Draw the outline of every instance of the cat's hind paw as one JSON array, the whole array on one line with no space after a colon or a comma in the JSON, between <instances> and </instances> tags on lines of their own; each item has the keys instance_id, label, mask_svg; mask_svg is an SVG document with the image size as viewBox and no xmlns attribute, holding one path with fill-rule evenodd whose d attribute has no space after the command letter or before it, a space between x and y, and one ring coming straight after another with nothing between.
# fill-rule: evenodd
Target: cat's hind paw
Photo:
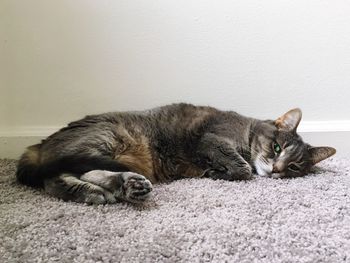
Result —
<instances>
[{"instance_id":1,"label":"cat's hind paw","mask_svg":"<svg viewBox=\"0 0 350 263\"><path fill-rule=\"evenodd\" d=\"M144 201L150 197L150 194L153 189L151 182L143 176L135 173L130 172L126 172L122 174L122 175L124 182L122 187L123 191L123 195L124 199L130 202L137 203L143 202Z\"/></svg>"}]
</instances>

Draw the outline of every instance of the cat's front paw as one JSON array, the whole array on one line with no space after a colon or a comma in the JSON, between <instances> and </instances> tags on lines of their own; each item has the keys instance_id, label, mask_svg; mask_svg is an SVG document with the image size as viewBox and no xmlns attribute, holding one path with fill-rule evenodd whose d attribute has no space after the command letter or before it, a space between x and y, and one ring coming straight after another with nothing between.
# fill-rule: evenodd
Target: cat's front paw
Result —
<instances>
[{"instance_id":1,"label":"cat's front paw","mask_svg":"<svg viewBox=\"0 0 350 263\"><path fill-rule=\"evenodd\" d=\"M123 191L123 197L128 201L135 203L139 203L144 201L149 198L150 194L150 193L153 189L151 182L143 176L135 173L130 172L126 172L122 174L123 180L124 182L122 187Z\"/></svg>"}]
</instances>

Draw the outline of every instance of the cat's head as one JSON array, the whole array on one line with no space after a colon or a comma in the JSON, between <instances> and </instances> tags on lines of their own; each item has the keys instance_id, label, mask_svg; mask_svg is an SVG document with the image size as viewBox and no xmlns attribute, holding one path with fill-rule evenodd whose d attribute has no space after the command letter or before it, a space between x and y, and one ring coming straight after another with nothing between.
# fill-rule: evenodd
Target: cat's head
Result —
<instances>
[{"instance_id":1,"label":"cat's head","mask_svg":"<svg viewBox=\"0 0 350 263\"><path fill-rule=\"evenodd\" d=\"M315 147L303 142L302 138L297 133L297 129L302 117L302 113L300 109L294 109L289 111L276 120L274 121L265 121L256 126L254 133L254 139L252 145L252 159L254 168L258 174L275 178L294 177L299 177L307 174L312 166L321 161L335 154L336 150L331 147Z\"/></svg>"}]
</instances>

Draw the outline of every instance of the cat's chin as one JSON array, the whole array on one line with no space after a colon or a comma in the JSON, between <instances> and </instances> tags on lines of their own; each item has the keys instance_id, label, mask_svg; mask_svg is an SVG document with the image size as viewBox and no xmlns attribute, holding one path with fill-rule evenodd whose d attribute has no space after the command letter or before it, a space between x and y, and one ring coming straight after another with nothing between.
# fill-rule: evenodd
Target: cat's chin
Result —
<instances>
[{"instance_id":1,"label":"cat's chin","mask_svg":"<svg viewBox=\"0 0 350 263\"><path fill-rule=\"evenodd\" d=\"M269 176L274 179L278 179L282 177L282 175L278 173L273 173Z\"/></svg>"},{"instance_id":2,"label":"cat's chin","mask_svg":"<svg viewBox=\"0 0 350 263\"><path fill-rule=\"evenodd\" d=\"M255 169L257 174L260 176L262 176L271 177L272 173L273 165L268 162L265 161L261 158L263 157L258 156L258 157L254 162Z\"/></svg>"}]
</instances>

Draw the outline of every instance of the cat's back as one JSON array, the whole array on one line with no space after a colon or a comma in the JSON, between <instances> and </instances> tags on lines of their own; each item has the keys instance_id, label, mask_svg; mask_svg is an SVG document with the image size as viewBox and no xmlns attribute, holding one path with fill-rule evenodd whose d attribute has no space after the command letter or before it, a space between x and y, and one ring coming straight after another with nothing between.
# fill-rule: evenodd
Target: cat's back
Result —
<instances>
[{"instance_id":1,"label":"cat's back","mask_svg":"<svg viewBox=\"0 0 350 263\"><path fill-rule=\"evenodd\" d=\"M73 137L83 138L89 135L95 136L102 133L103 134L112 132L116 132L117 127L122 127L132 132L139 132L147 134L151 130L155 129L160 130L164 128L168 130L173 128L177 130L182 129L190 129L203 121L209 117L218 114L219 111L215 108L203 106L196 106L191 104L181 103L177 103L154 108L142 111L132 111L110 112L92 115L88 115L79 120L71 122L61 129L47 138L43 143L48 143L51 141L59 140L61 143L63 138L75 138Z\"/></svg>"},{"instance_id":2,"label":"cat's back","mask_svg":"<svg viewBox=\"0 0 350 263\"><path fill-rule=\"evenodd\" d=\"M181 103L177 103L151 109L145 112L159 128L173 129L177 131L184 130L188 131L206 122L211 119L213 119L221 113L219 110L212 107L206 106L196 106L192 104Z\"/></svg>"}]
</instances>

